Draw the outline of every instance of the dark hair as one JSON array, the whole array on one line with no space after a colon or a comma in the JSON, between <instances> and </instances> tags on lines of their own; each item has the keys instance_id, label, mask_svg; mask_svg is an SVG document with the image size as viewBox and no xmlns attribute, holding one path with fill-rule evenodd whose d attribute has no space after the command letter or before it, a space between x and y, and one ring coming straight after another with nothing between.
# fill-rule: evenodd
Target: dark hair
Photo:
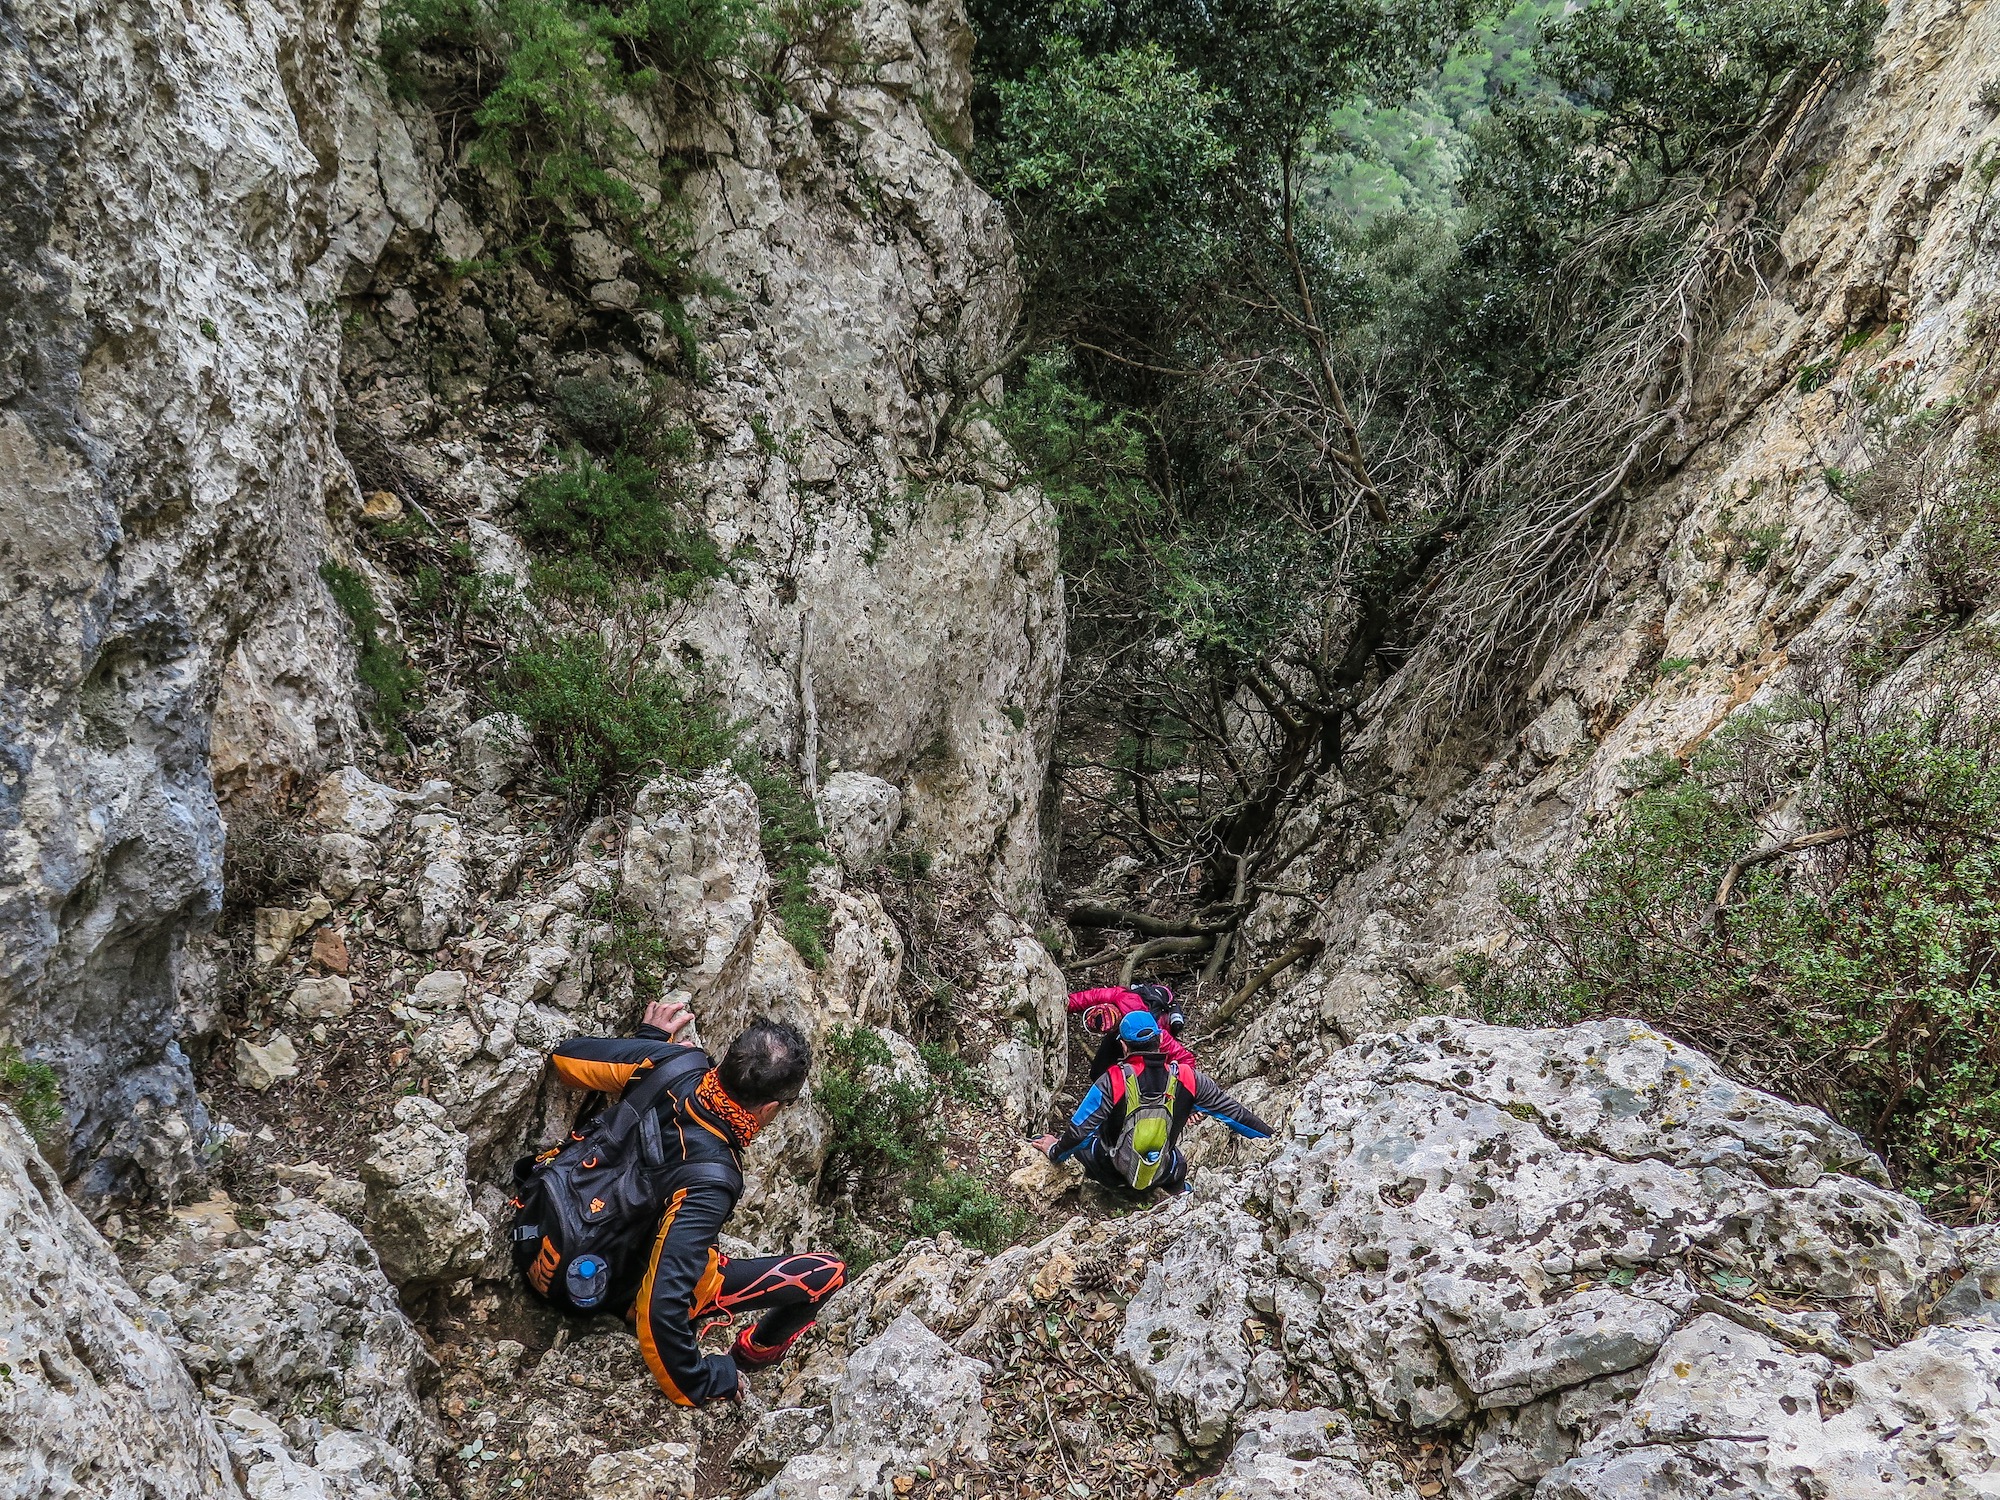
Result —
<instances>
[{"instance_id":1,"label":"dark hair","mask_svg":"<svg viewBox=\"0 0 2000 1500\"><path fill-rule=\"evenodd\" d=\"M798 1028L788 1023L767 1019L752 1023L736 1036L718 1070L719 1081L727 1094L738 1103L749 1108L775 1101L789 1102L799 1097L812 1063L811 1046Z\"/></svg>"}]
</instances>

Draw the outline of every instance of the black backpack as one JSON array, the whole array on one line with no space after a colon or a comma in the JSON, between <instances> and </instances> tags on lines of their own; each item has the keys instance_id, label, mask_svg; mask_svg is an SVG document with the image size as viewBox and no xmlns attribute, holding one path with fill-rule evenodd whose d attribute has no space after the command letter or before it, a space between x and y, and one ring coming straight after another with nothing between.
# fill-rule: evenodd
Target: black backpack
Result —
<instances>
[{"instance_id":1,"label":"black backpack","mask_svg":"<svg viewBox=\"0 0 2000 1500\"><path fill-rule=\"evenodd\" d=\"M705 1182L725 1189L733 1202L743 1189L740 1175L724 1162L687 1160L664 1144L657 1105L678 1083L698 1077L711 1066L705 1054L693 1049L647 1071L563 1144L516 1162L514 1204L517 1210L510 1236L513 1261L532 1291L559 1310L585 1316L619 1310L636 1295L664 1204L677 1189Z\"/></svg>"}]
</instances>

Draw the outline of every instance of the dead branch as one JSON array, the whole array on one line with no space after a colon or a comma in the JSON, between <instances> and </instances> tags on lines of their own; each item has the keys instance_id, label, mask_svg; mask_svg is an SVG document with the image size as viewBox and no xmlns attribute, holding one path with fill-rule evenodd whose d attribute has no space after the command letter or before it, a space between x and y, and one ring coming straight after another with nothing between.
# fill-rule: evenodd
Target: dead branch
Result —
<instances>
[{"instance_id":1,"label":"dead branch","mask_svg":"<svg viewBox=\"0 0 2000 1500\"><path fill-rule=\"evenodd\" d=\"M1217 1010L1204 1029L1204 1035L1213 1035L1219 1028L1228 1023L1259 990L1294 964L1317 957L1326 947L1322 939L1309 938L1295 944L1265 964Z\"/></svg>"},{"instance_id":2,"label":"dead branch","mask_svg":"<svg viewBox=\"0 0 2000 1500\"><path fill-rule=\"evenodd\" d=\"M1067 920L1072 926L1129 930L1150 937L1173 936L1213 936L1227 929L1230 924L1203 923L1193 919L1160 918L1137 912L1092 904L1079 904L1068 913Z\"/></svg>"},{"instance_id":3,"label":"dead branch","mask_svg":"<svg viewBox=\"0 0 2000 1500\"><path fill-rule=\"evenodd\" d=\"M1152 959L1179 953L1196 953L1205 951L1213 940L1212 935L1177 937L1160 937L1135 946L1127 954L1120 971L1119 982L1122 986L1130 986L1137 965Z\"/></svg>"},{"instance_id":4,"label":"dead branch","mask_svg":"<svg viewBox=\"0 0 2000 1500\"><path fill-rule=\"evenodd\" d=\"M1858 827L1839 827L1816 831L1762 847L1734 861L1725 871L1712 902L1695 930L1702 931L1719 926L1725 911L1742 876L1750 870L1794 854L1848 839L1865 830Z\"/></svg>"}]
</instances>

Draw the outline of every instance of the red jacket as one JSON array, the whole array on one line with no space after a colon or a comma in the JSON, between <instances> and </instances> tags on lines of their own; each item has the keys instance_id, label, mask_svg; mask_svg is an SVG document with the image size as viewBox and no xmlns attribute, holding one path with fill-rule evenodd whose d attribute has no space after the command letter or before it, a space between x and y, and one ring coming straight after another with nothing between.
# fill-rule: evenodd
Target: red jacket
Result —
<instances>
[{"instance_id":1,"label":"red jacket","mask_svg":"<svg viewBox=\"0 0 2000 1500\"><path fill-rule=\"evenodd\" d=\"M1066 1007L1069 1013L1077 1014L1101 1004L1113 1006L1120 1017L1135 1011L1150 1011L1144 999L1132 990L1119 987L1105 987L1070 993ZM1195 1064L1194 1055L1162 1027L1159 1051L1171 1062Z\"/></svg>"}]
</instances>

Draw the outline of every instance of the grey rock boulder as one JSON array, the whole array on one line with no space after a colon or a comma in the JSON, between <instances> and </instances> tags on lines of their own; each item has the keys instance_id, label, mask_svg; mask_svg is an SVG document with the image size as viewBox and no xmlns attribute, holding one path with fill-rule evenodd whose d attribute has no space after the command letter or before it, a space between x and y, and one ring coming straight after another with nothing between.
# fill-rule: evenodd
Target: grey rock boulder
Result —
<instances>
[{"instance_id":1,"label":"grey rock boulder","mask_svg":"<svg viewBox=\"0 0 2000 1500\"><path fill-rule=\"evenodd\" d=\"M151 1495L176 1500L240 1495L225 1445L188 1372L127 1285L112 1253L70 1201L9 1108L0 1106L0 1253L0 1357L10 1369L0 1391L7 1440L0 1450L0 1489L11 1495Z\"/></svg>"},{"instance_id":2,"label":"grey rock boulder","mask_svg":"<svg viewBox=\"0 0 2000 1500\"><path fill-rule=\"evenodd\" d=\"M456 746L455 769L462 783L475 792L498 792L513 784L534 759L533 741L525 723L512 713L495 713L474 721L460 733Z\"/></svg>"},{"instance_id":3,"label":"grey rock boulder","mask_svg":"<svg viewBox=\"0 0 2000 1500\"><path fill-rule=\"evenodd\" d=\"M1416 1500L1417 1489L1378 1444L1363 1443L1355 1433L1353 1419L1343 1411L1317 1409L1260 1412L1234 1446L1220 1472L1181 1492L1181 1500Z\"/></svg>"},{"instance_id":4,"label":"grey rock boulder","mask_svg":"<svg viewBox=\"0 0 2000 1500\"><path fill-rule=\"evenodd\" d=\"M749 968L768 904L769 882L762 854L758 804L750 786L725 768L717 768L692 779L666 775L645 785L635 798L620 869L621 893L655 919L677 971L675 983L691 995L698 1015L708 1025L701 1001L740 987Z\"/></svg>"},{"instance_id":5,"label":"grey rock boulder","mask_svg":"<svg viewBox=\"0 0 2000 1500\"><path fill-rule=\"evenodd\" d=\"M937 1464L956 1454L984 1459L991 1422L983 1403L983 1378L989 1367L957 1353L907 1310L849 1358L845 1374L832 1398L832 1431L823 1448L789 1459L771 1482L757 1493L760 1500L859 1500L876 1492L889 1472L922 1464Z\"/></svg>"},{"instance_id":6,"label":"grey rock boulder","mask_svg":"<svg viewBox=\"0 0 2000 1500\"><path fill-rule=\"evenodd\" d=\"M396 1103L396 1127L375 1137L360 1175L366 1189L365 1225L367 1236L389 1277L399 1285L430 1284L458 1279L485 1267L490 1224L470 1205L466 1137L450 1126L443 1105L414 1094Z\"/></svg>"},{"instance_id":7,"label":"grey rock boulder","mask_svg":"<svg viewBox=\"0 0 2000 1500\"><path fill-rule=\"evenodd\" d=\"M872 866L887 852L902 817L903 799L900 789L882 778L855 771L838 771L826 778L815 802L827 843L848 870L863 870Z\"/></svg>"}]
</instances>

